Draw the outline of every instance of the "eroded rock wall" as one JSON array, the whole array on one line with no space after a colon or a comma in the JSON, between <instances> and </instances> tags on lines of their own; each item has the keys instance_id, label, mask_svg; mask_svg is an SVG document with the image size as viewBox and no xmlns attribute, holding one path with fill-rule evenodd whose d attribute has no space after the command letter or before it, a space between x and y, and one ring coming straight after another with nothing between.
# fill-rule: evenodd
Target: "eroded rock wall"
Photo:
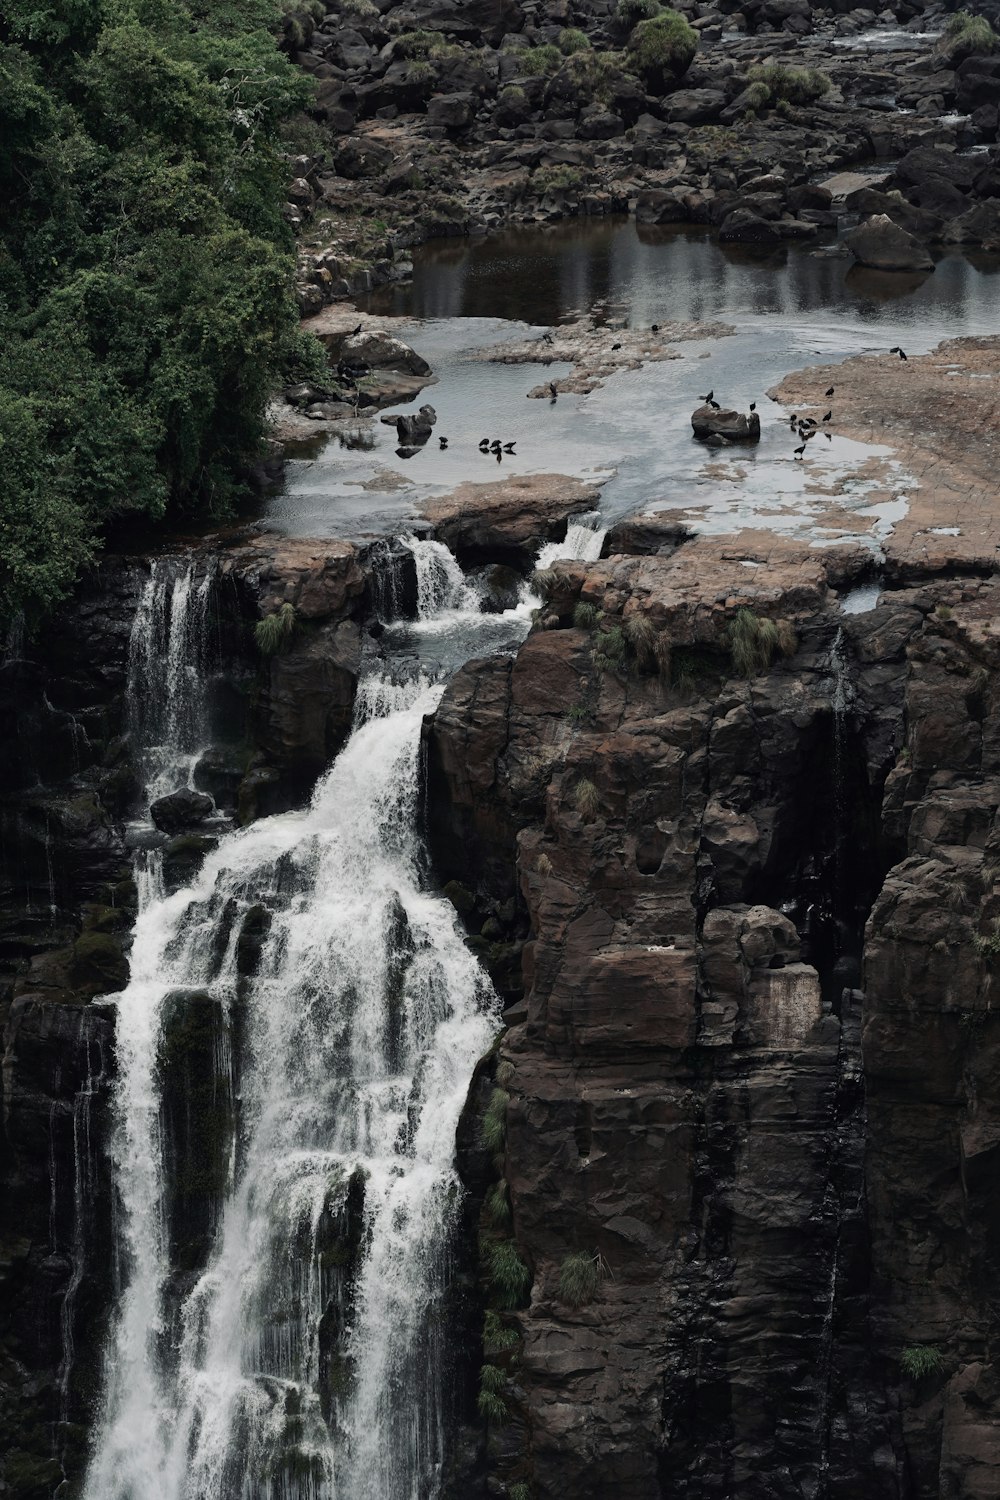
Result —
<instances>
[{"instance_id":1,"label":"eroded rock wall","mask_svg":"<svg viewBox=\"0 0 1000 1500\"><path fill-rule=\"evenodd\" d=\"M429 739L432 822L441 873L457 884L471 927L497 922L515 869L528 932L523 951L524 1001L513 999L496 1069L508 1097L500 1170L510 1203L509 1226L484 1211L482 1249L486 1303L497 1304L491 1246L509 1239L531 1276L520 1310L503 1315L518 1337L517 1363L504 1356L506 1421L493 1424L492 1467L503 1484L529 1483L533 1495L882 1497L984 1495L996 1488L995 1399L990 1353L994 1211L988 1186L994 1142L990 994L991 897L990 618L998 594L993 582L894 591L873 613L845 617L828 587L843 561L745 537L729 547L701 540L667 556L557 565L544 617L513 662L471 662L449 687ZM731 630L740 606L771 622L787 654L747 678L733 671ZM576 1296L566 1276L581 1256L597 1270L588 1295ZM918 1380L905 1374L914 1347L928 1347L936 1369Z\"/></svg>"}]
</instances>

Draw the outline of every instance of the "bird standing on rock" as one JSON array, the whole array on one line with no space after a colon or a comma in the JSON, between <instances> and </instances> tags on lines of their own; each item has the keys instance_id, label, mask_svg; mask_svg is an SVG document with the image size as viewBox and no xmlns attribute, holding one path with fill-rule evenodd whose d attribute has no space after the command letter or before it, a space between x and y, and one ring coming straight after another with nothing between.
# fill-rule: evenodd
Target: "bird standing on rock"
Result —
<instances>
[{"instance_id":1,"label":"bird standing on rock","mask_svg":"<svg viewBox=\"0 0 1000 1500\"><path fill-rule=\"evenodd\" d=\"M833 396L835 392L835 386L831 386L825 393L826 397L829 398Z\"/></svg>"},{"instance_id":2,"label":"bird standing on rock","mask_svg":"<svg viewBox=\"0 0 1000 1500\"><path fill-rule=\"evenodd\" d=\"M714 388L705 396L700 398L703 402L707 404L711 404L714 396Z\"/></svg>"},{"instance_id":3,"label":"bird standing on rock","mask_svg":"<svg viewBox=\"0 0 1000 1500\"><path fill-rule=\"evenodd\" d=\"M651 325L651 330L654 334L659 332L659 325L655 323Z\"/></svg>"},{"instance_id":4,"label":"bird standing on rock","mask_svg":"<svg viewBox=\"0 0 1000 1500\"><path fill-rule=\"evenodd\" d=\"M889 351L890 354L897 354L902 362L907 360L907 356L900 346L893 346Z\"/></svg>"},{"instance_id":5,"label":"bird standing on rock","mask_svg":"<svg viewBox=\"0 0 1000 1500\"><path fill-rule=\"evenodd\" d=\"M549 386L550 396L553 401L558 397L558 390L555 382L550 381Z\"/></svg>"},{"instance_id":6,"label":"bird standing on rock","mask_svg":"<svg viewBox=\"0 0 1000 1500\"><path fill-rule=\"evenodd\" d=\"M756 402L752 401L749 406L749 411L752 413L756 411Z\"/></svg>"},{"instance_id":7,"label":"bird standing on rock","mask_svg":"<svg viewBox=\"0 0 1000 1500\"><path fill-rule=\"evenodd\" d=\"M552 333L547 331L548 332L543 333L541 337L543 342L551 346L553 342L553 337Z\"/></svg>"},{"instance_id":8,"label":"bird standing on rock","mask_svg":"<svg viewBox=\"0 0 1000 1500\"><path fill-rule=\"evenodd\" d=\"M355 337L359 335L362 331L363 327L363 323L359 323L352 332L351 337Z\"/></svg>"},{"instance_id":9,"label":"bird standing on rock","mask_svg":"<svg viewBox=\"0 0 1000 1500\"><path fill-rule=\"evenodd\" d=\"M806 445L804 442L801 446L793 450L795 456L801 458L804 453Z\"/></svg>"},{"instance_id":10,"label":"bird standing on rock","mask_svg":"<svg viewBox=\"0 0 1000 1500\"><path fill-rule=\"evenodd\" d=\"M828 423L832 418L832 409L826 413L822 419L822 423Z\"/></svg>"},{"instance_id":11,"label":"bird standing on rock","mask_svg":"<svg viewBox=\"0 0 1000 1500\"><path fill-rule=\"evenodd\" d=\"M611 345L612 351L620 350L622 346L621 342L617 342Z\"/></svg>"}]
</instances>

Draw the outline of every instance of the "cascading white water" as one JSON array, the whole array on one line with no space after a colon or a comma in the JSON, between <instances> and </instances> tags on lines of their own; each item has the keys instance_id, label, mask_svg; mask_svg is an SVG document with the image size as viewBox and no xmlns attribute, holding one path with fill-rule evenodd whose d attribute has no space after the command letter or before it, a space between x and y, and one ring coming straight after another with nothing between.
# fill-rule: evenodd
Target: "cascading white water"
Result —
<instances>
[{"instance_id":1,"label":"cascading white water","mask_svg":"<svg viewBox=\"0 0 1000 1500\"><path fill-rule=\"evenodd\" d=\"M451 905L426 889L417 819L421 721L443 690L422 680L400 685L375 677L360 686L354 734L304 812L269 818L223 838L190 888L169 895L147 883L135 929L129 987L118 997L118 1127L114 1151L126 1278L109 1347L104 1411L85 1488L87 1500L427 1500L436 1493L444 1452L441 1298L446 1287L451 1222L461 1195L453 1164L456 1126L475 1062L495 1027L493 991L461 937ZM239 1145L214 1251L195 1283L182 1292L170 1263L162 1129L164 1036L173 996L206 992L241 1037ZM270 915L255 973L241 978L239 937L245 921L264 907Z\"/></svg>"},{"instance_id":2,"label":"cascading white water","mask_svg":"<svg viewBox=\"0 0 1000 1500\"><path fill-rule=\"evenodd\" d=\"M425 621L441 615L447 611L478 609L478 595L466 578L457 560L446 545L436 541L410 537L406 540L414 559L417 587L417 618Z\"/></svg>"},{"instance_id":3,"label":"cascading white water","mask_svg":"<svg viewBox=\"0 0 1000 1500\"><path fill-rule=\"evenodd\" d=\"M199 577L190 561L180 563L175 559L155 559L138 605L130 639L129 662L129 727L142 758L141 770L148 803L191 782L199 752L204 748L207 632L208 610L213 581L212 570L203 566Z\"/></svg>"},{"instance_id":4,"label":"cascading white water","mask_svg":"<svg viewBox=\"0 0 1000 1500\"><path fill-rule=\"evenodd\" d=\"M598 512L579 516L568 524L566 536L563 541L544 544L539 551L536 563L537 570L545 569L558 559L572 559L584 561L595 561L599 559L607 531Z\"/></svg>"}]
</instances>

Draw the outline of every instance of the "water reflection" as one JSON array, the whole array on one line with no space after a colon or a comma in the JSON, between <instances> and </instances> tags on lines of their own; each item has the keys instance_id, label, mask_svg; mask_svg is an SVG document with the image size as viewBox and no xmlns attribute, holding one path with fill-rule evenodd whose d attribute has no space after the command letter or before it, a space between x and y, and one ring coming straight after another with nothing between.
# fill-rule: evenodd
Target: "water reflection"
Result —
<instances>
[{"instance_id":1,"label":"water reflection","mask_svg":"<svg viewBox=\"0 0 1000 1500\"><path fill-rule=\"evenodd\" d=\"M637 226L629 220L574 221L547 229L512 229L483 241L451 241L425 247L415 261L413 283L374 293L365 304L369 311L422 318L482 317L518 319L541 325L565 321L591 309L619 309L633 326L678 319L739 321L753 316L796 317L822 309L834 317L876 319L885 301L905 301L909 324L971 323L994 312L995 291L988 278L1000 268L1000 257L980 253L968 257L956 252L941 257L934 272L921 277L862 271L839 246L785 247L762 255L745 247L722 246L705 231Z\"/></svg>"}]
</instances>

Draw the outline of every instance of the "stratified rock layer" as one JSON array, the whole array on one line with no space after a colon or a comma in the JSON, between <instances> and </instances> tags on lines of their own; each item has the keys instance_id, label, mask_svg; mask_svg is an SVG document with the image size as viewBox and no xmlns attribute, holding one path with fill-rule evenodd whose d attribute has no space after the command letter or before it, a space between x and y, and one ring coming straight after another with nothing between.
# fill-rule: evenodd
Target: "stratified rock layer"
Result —
<instances>
[{"instance_id":1,"label":"stratified rock layer","mask_svg":"<svg viewBox=\"0 0 1000 1500\"><path fill-rule=\"evenodd\" d=\"M822 1497L987 1496L996 1485L996 1428L1000 1413L989 1334L996 1311L996 1216L990 1195L1000 1038L989 1007L996 916L991 860L996 822L996 581L901 587L867 615L844 616L829 588L850 562L746 533L732 542L697 540L669 554L557 565L541 624L513 660L470 662L448 688L428 740L432 821L440 872L465 888L471 925L503 908L514 868L529 927L523 953L524 1000L509 1007L499 1064L509 1097L502 1168L512 1210L509 1231L483 1220L486 1237L509 1233L531 1274L530 1299L511 1319L523 1343L505 1393L512 1420L491 1434L492 1469L504 1483L528 1482L537 1497ZM562 1283L578 1256L597 1269L596 1289L574 1306ZM916 1348L930 1352L926 1377L907 1375ZM770 642L756 663L739 654L745 640Z\"/></svg>"}]
</instances>

